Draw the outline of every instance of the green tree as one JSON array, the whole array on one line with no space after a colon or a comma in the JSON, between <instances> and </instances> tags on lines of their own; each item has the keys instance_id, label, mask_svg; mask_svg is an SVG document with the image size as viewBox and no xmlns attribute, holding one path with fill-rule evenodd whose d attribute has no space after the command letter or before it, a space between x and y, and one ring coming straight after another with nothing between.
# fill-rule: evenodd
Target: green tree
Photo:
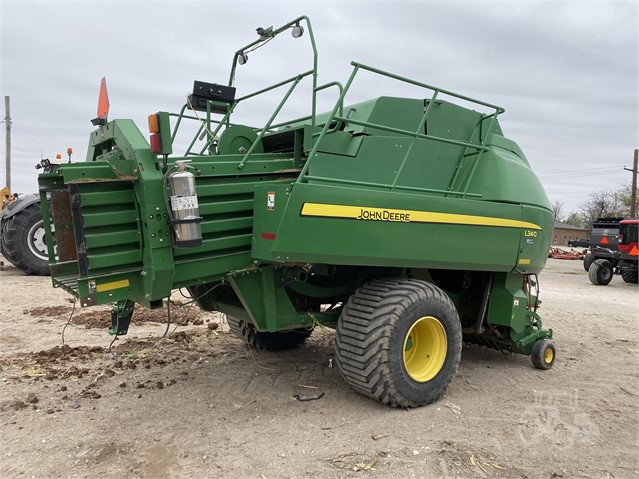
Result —
<instances>
[{"instance_id":1,"label":"green tree","mask_svg":"<svg viewBox=\"0 0 639 479\"><path fill-rule=\"evenodd\" d=\"M581 228L587 228L591 225L588 225L584 224L584 221L579 212L573 211L563 220L564 223Z\"/></svg>"}]
</instances>

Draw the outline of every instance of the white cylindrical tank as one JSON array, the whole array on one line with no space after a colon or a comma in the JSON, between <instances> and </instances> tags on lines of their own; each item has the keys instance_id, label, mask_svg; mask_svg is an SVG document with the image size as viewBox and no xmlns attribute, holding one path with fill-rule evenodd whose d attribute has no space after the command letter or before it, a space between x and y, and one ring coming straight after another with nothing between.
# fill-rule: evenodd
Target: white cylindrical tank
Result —
<instances>
[{"instance_id":1,"label":"white cylindrical tank","mask_svg":"<svg viewBox=\"0 0 639 479\"><path fill-rule=\"evenodd\" d=\"M170 203L173 219L172 223L175 234L175 246L179 248L195 247L202 244L202 236L200 223L202 219L199 215L198 203L195 185L195 178L193 174L187 171L180 171L170 175L169 180L171 187L172 195L170 198Z\"/></svg>"}]
</instances>

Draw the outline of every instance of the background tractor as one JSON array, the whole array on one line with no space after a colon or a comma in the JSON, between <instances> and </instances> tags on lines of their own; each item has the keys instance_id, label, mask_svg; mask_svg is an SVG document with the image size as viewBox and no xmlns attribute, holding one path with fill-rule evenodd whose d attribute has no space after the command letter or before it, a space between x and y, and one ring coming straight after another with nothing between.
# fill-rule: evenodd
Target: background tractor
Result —
<instances>
[{"instance_id":1,"label":"background tractor","mask_svg":"<svg viewBox=\"0 0 639 479\"><path fill-rule=\"evenodd\" d=\"M619 223L624 219L620 217L601 217L596 219L593 223L591 231L589 235L589 248L592 250L586 254L584 258L584 269L588 272L591 264L597 259L603 259L612 260L615 254L618 250L619 230Z\"/></svg>"},{"instance_id":2,"label":"background tractor","mask_svg":"<svg viewBox=\"0 0 639 479\"><path fill-rule=\"evenodd\" d=\"M588 272L589 280L596 285L608 285L615 274L619 274L625 283L638 283L638 261L639 257L638 244L638 230L639 220L619 220L615 229L608 229L614 238L611 249L596 245L584 259L584 266Z\"/></svg>"},{"instance_id":3,"label":"background tractor","mask_svg":"<svg viewBox=\"0 0 639 479\"><path fill-rule=\"evenodd\" d=\"M48 261L44 223L42 217L39 194L24 195L20 196L12 194L6 186L0 192L2 196L2 209L0 213L0 253L12 264L27 274L42 275L50 275ZM45 172L56 172L60 164L53 163L48 159L44 159L36 165L36 169L41 169Z\"/></svg>"},{"instance_id":4,"label":"background tractor","mask_svg":"<svg viewBox=\"0 0 639 479\"><path fill-rule=\"evenodd\" d=\"M637 220L626 220L614 217L600 218L594 221L590 237L590 250L584 257L584 269L588 272L590 281L596 285L606 285L610 283L614 274L619 274L626 283L637 283Z\"/></svg>"},{"instance_id":5,"label":"background tractor","mask_svg":"<svg viewBox=\"0 0 639 479\"><path fill-rule=\"evenodd\" d=\"M556 360L551 331L541 327L538 275L545 265L553 226L552 209L545 193L518 144L504 136L498 118L504 108L356 62L347 81L318 84L318 57L310 20L301 17L278 28L259 28L257 40L235 51L228 85L196 81L187 101L177 113L160 112L149 115L149 141L131 120L107 120L108 102L100 101L86 161L61 165L60 171L41 174L39 180L53 283L77 297L82 307L113 303L111 333L126 334L135 303L158 309L174 289L185 288L203 309L225 313L231 330L253 347L277 351L298 346L320 325L336 328L335 352L338 368L352 389L391 406L411 407L431 403L444 393L458 366L462 341L530 356L535 367L548 370ZM236 70L259 47L284 32L310 39L313 68L253 92L235 91ZM348 104L349 94L362 74L417 89L415 97L384 96ZM262 95L275 95L277 90L285 92L265 123L254 127L232 121L237 107L262 111ZM300 82L311 83L306 116L276 123L276 118ZM173 154L180 129L190 121L197 132L182 155ZM331 111L317 113L317 94L331 88L339 94ZM101 98L107 98L104 81Z\"/></svg>"}]
</instances>

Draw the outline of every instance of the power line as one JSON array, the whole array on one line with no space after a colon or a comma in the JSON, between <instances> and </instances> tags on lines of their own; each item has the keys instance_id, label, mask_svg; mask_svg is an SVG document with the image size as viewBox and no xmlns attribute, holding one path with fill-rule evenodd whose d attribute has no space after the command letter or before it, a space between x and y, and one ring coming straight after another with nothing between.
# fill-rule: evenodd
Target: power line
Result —
<instances>
[{"instance_id":1,"label":"power line","mask_svg":"<svg viewBox=\"0 0 639 479\"><path fill-rule=\"evenodd\" d=\"M616 169L625 167L625 165L617 165L613 166L599 167L594 168L574 170L558 171L553 171L546 173L537 173L538 177L539 176L558 174L566 174L578 172L585 172L603 170Z\"/></svg>"},{"instance_id":2,"label":"power line","mask_svg":"<svg viewBox=\"0 0 639 479\"><path fill-rule=\"evenodd\" d=\"M601 172L597 173L578 174L568 175L560 175L552 177L546 177L540 178L541 181L556 180L560 179L581 178L587 178L604 176L615 175L619 174L619 172Z\"/></svg>"},{"instance_id":3,"label":"power line","mask_svg":"<svg viewBox=\"0 0 639 479\"><path fill-rule=\"evenodd\" d=\"M596 176L614 174L623 172L623 167L621 166L619 167L613 167L592 169L580 170L574 170L570 172L561 172L541 174L537 175L539 179L557 179L566 178L581 177Z\"/></svg>"}]
</instances>

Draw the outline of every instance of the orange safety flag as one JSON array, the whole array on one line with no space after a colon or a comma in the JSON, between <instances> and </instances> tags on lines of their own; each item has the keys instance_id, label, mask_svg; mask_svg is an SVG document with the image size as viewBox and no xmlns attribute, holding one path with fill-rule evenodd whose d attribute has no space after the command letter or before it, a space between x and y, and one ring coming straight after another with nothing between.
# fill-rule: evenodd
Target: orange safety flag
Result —
<instances>
[{"instance_id":1,"label":"orange safety flag","mask_svg":"<svg viewBox=\"0 0 639 479\"><path fill-rule=\"evenodd\" d=\"M105 77L103 77L101 82L98 107L97 112L97 117L101 118L106 120L108 115L109 109L109 102L107 90Z\"/></svg>"},{"instance_id":2,"label":"orange safety flag","mask_svg":"<svg viewBox=\"0 0 639 479\"><path fill-rule=\"evenodd\" d=\"M609 243L606 237L604 236L600 242L600 244L607 244Z\"/></svg>"}]
</instances>

